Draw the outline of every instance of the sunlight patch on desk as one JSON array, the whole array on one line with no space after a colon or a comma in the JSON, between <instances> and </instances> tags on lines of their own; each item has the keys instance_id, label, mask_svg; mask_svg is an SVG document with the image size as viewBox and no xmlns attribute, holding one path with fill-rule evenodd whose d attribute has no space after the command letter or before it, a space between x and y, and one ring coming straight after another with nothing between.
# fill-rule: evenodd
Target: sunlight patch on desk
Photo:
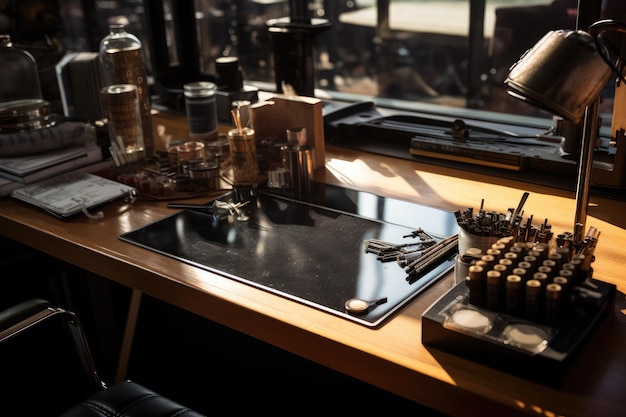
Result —
<instances>
[{"instance_id":1,"label":"sunlight patch on desk","mask_svg":"<svg viewBox=\"0 0 626 417\"><path fill-rule=\"evenodd\" d=\"M327 171L329 172L339 181L345 186L357 186L362 188L367 185L370 188L378 188L389 192L388 185L389 178L393 178L395 182L402 177L387 164L380 163L377 167L373 167L362 160L348 161L336 159L329 159L326 164ZM394 193L410 190L414 190L407 181L403 181L401 189L396 185L393 190ZM362 184L359 179L363 180Z\"/></svg>"}]
</instances>

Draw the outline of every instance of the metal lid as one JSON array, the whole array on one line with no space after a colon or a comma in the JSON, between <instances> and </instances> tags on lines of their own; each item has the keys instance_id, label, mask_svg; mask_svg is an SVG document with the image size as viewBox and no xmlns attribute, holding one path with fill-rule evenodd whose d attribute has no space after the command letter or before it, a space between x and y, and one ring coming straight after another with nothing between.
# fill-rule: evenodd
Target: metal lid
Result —
<instances>
[{"instance_id":1,"label":"metal lid","mask_svg":"<svg viewBox=\"0 0 626 417\"><path fill-rule=\"evenodd\" d=\"M0 104L0 132L5 133L12 133L42 128L49 127L55 123L54 119L51 114L50 102L39 99L26 99L24 100L17 100Z\"/></svg>"}]
</instances>

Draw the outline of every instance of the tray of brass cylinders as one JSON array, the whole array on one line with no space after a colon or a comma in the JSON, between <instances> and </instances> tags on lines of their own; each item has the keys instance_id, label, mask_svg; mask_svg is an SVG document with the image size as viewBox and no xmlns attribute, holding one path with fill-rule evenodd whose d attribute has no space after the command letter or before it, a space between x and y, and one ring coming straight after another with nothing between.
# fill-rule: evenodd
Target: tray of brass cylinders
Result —
<instances>
[{"instance_id":1,"label":"tray of brass cylinders","mask_svg":"<svg viewBox=\"0 0 626 417\"><path fill-rule=\"evenodd\" d=\"M539 226L532 225L532 216L525 219L520 215L522 202L517 210L509 209L507 213L485 212L482 208L474 215L472 208L455 213L459 227L459 253L455 267L456 285L428 308L422 317L422 337L424 345L478 362L533 380L551 385L559 383L576 353L608 310L616 290L615 286L593 278L594 251L600 232L593 226L584 231L582 224L576 224L573 231L554 235L547 220Z\"/></svg>"},{"instance_id":2,"label":"tray of brass cylinders","mask_svg":"<svg viewBox=\"0 0 626 417\"><path fill-rule=\"evenodd\" d=\"M201 142L181 140L171 142L168 151L156 151L154 155L145 158L142 163L137 165L123 163L99 173L102 176L135 188L140 197L158 201L184 199L213 193L217 195L222 194L227 190L221 188L221 182L230 166L230 159L227 139L221 137L214 141L205 143Z\"/></svg>"}]
</instances>

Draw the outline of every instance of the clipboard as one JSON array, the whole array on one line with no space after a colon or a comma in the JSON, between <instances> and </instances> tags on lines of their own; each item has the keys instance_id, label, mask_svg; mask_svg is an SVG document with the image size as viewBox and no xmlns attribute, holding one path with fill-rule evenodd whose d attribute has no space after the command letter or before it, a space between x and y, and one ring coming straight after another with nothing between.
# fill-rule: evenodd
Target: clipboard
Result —
<instances>
[{"instance_id":1,"label":"clipboard","mask_svg":"<svg viewBox=\"0 0 626 417\"><path fill-rule=\"evenodd\" d=\"M89 209L120 198L130 199L134 201L136 194L135 188L92 174L78 171L57 176L13 191L10 196L39 207L60 218L66 218L82 212L89 217L97 219L102 217L102 214L91 215Z\"/></svg>"}]
</instances>

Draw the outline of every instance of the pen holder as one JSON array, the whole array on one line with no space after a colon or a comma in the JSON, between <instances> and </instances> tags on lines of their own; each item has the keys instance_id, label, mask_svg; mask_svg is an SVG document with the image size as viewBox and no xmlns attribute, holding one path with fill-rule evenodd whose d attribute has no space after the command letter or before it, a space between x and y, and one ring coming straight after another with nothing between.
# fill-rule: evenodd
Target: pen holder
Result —
<instances>
[{"instance_id":1,"label":"pen holder","mask_svg":"<svg viewBox=\"0 0 626 417\"><path fill-rule=\"evenodd\" d=\"M459 255L455 267L455 281L456 283L464 281L469 271L470 262L464 260L464 254L471 254L472 252L484 254L494 244L498 242L499 237L493 236L485 236L473 234L463 228L459 228L458 235L458 247Z\"/></svg>"},{"instance_id":2,"label":"pen holder","mask_svg":"<svg viewBox=\"0 0 626 417\"><path fill-rule=\"evenodd\" d=\"M246 127L239 129L232 129L227 133L230 149L233 178L235 184L248 183L253 183L257 181L258 167L256 157L255 130Z\"/></svg>"},{"instance_id":3,"label":"pen holder","mask_svg":"<svg viewBox=\"0 0 626 417\"><path fill-rule=\"evenodd\" d=\"M484 252L489 249L490 249L492 245L498 241L501 236L485 236L473 234L463 228L459 228L458 237L459 253L462 254L471 248L476 248L480 249Z\"/></svg>"}]
</instances>

